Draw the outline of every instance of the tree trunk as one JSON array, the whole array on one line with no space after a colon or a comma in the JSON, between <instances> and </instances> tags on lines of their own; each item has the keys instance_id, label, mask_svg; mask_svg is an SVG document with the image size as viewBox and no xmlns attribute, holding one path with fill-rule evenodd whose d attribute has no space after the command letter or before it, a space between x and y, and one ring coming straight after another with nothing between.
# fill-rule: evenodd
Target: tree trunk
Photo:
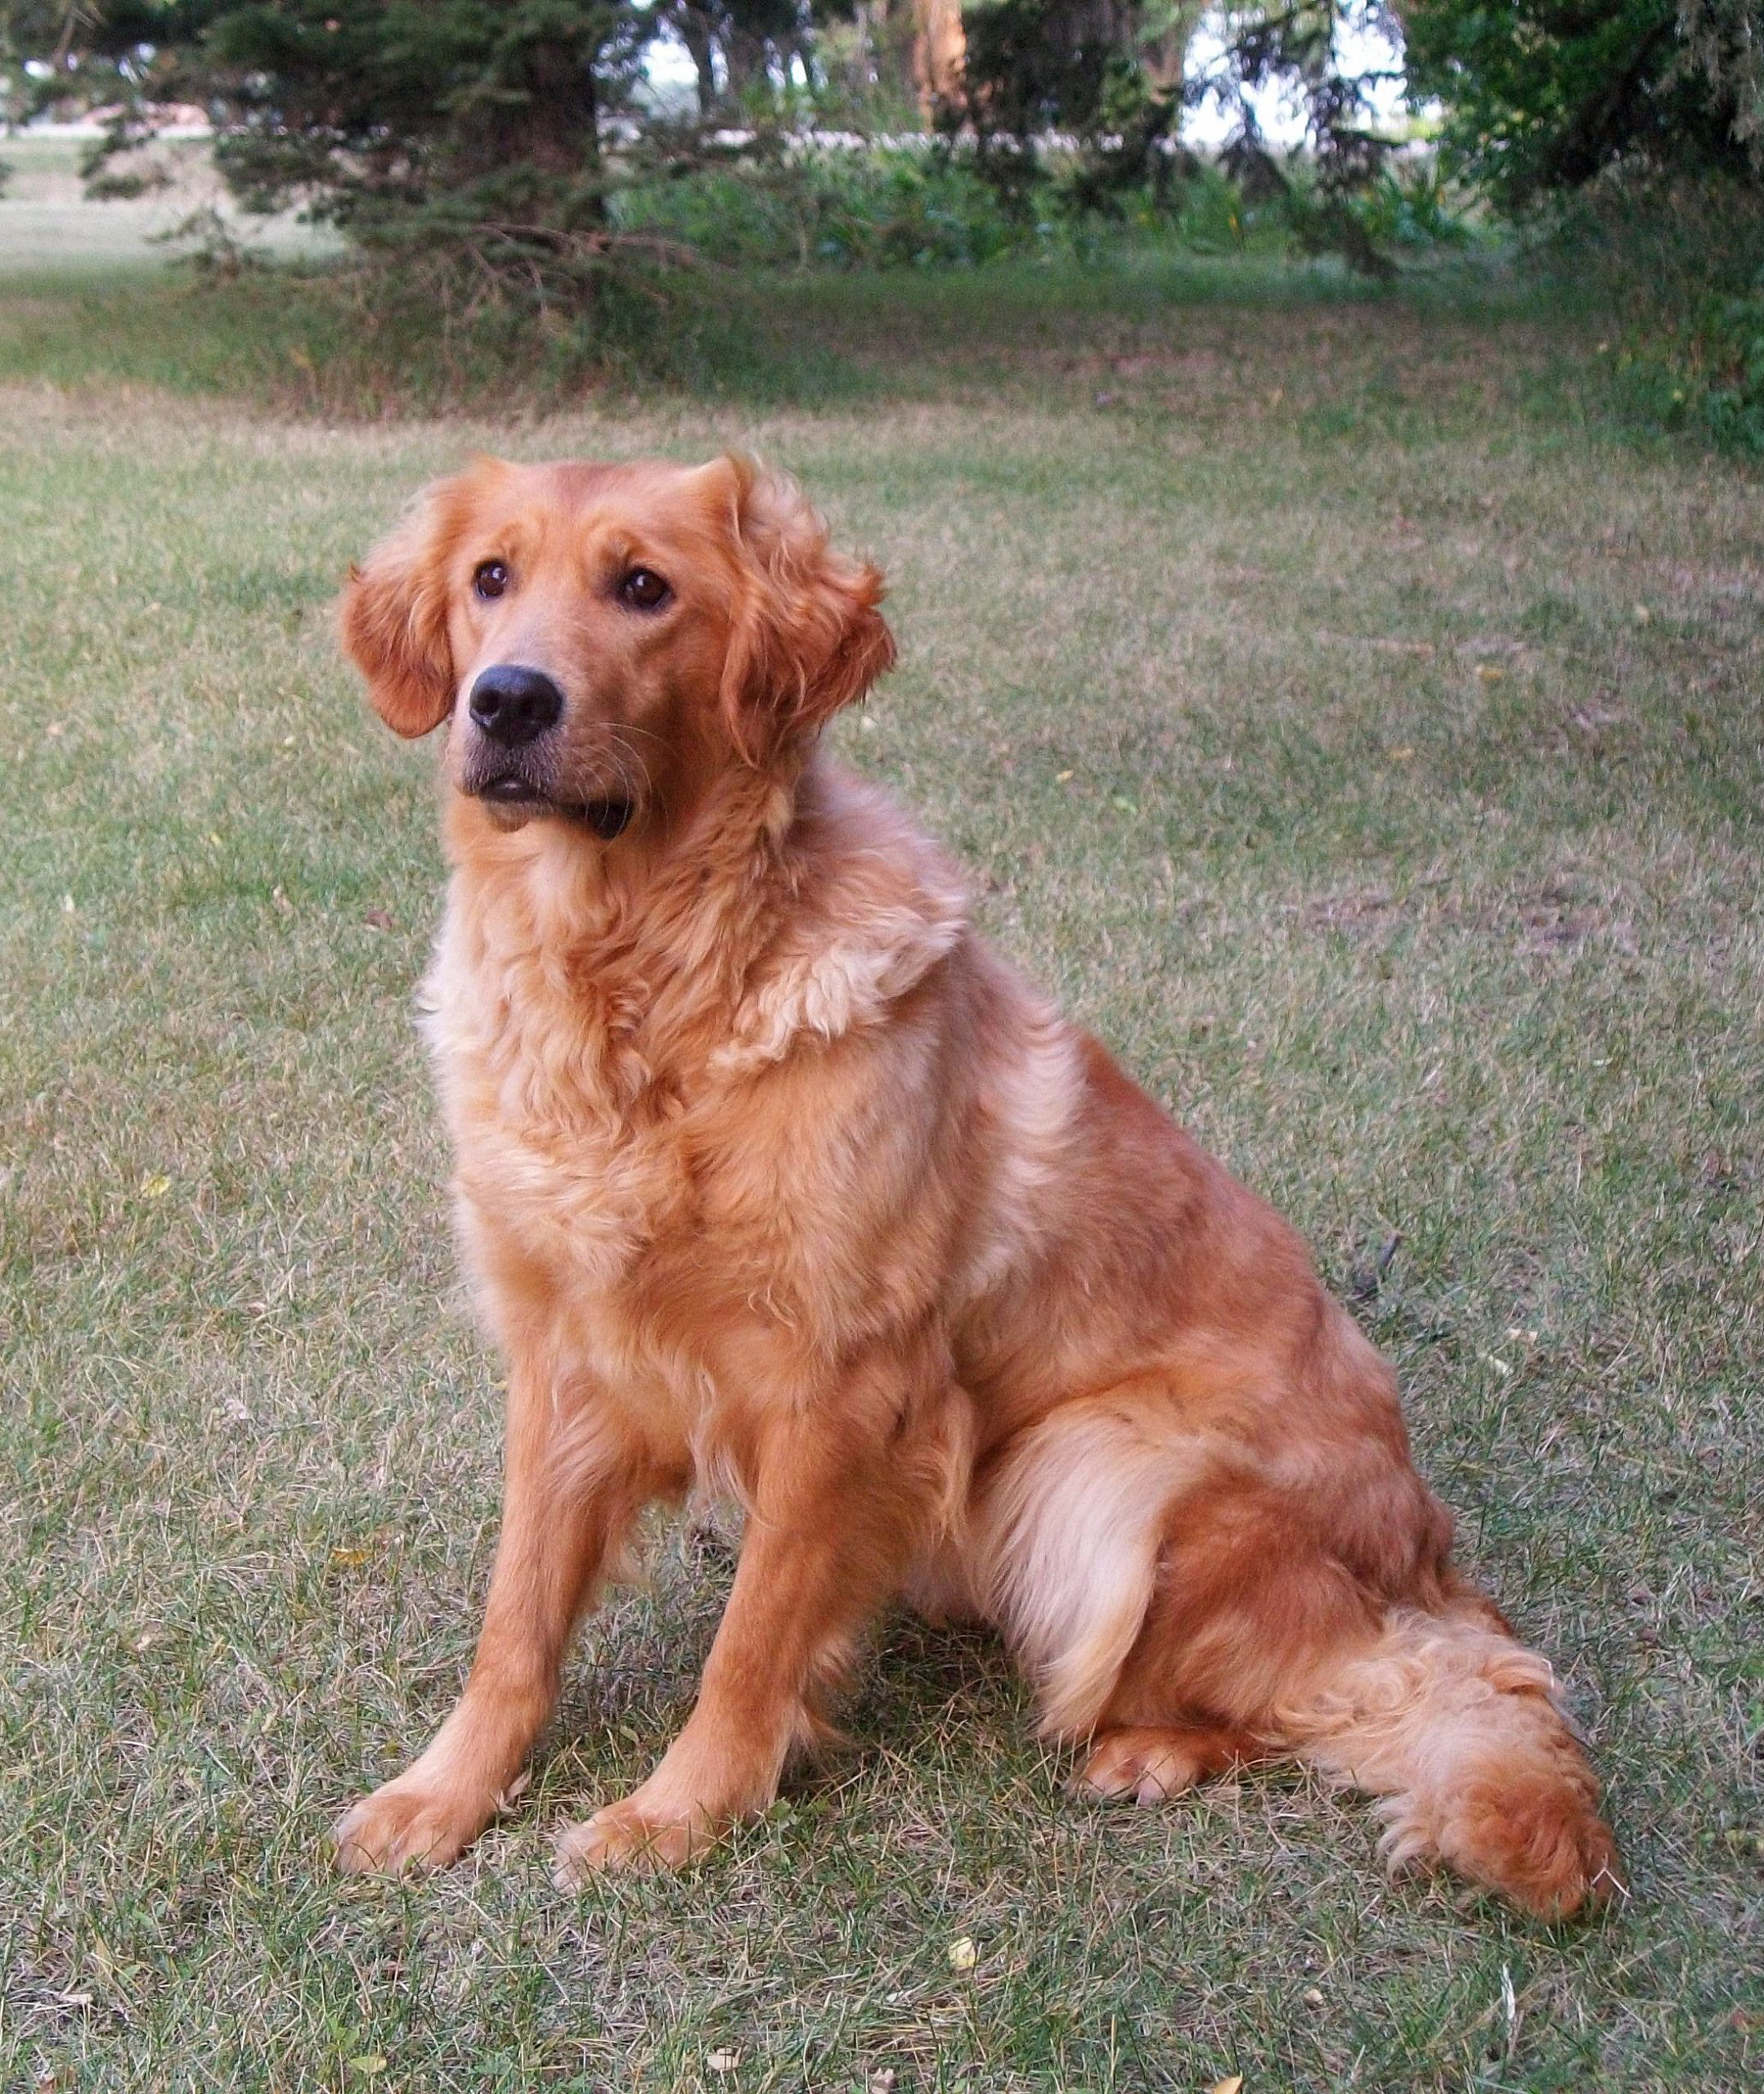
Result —
<instances>
[{"instance_id":1,"label":"tree trunk","mask_svg":"<svg viewBox=\"0 0 1764 2094\"><path fill-rule=\"evenodd\" d=\"M963 104L963 79L967 48L959 0L913 0L913 35L912 56L913 79L926 124L934 124L940 115L959 110Z\"/></svg>"},{"instance_id":2,"label":"tree trunk","mask_svg":"<svg viewBox=\"0 0 1764 2094\"><path fill-rule=\"evenodd\" d=\"M715 39L710 19L699 7L681 5L673 14L673 25L695 68L698 109L701 119L709 119L716 110L718 97L715 65Z\"/></svg>"},{"instance_id":3,"label":"tree trunk","mask_svg":"<svg viewBox=\"0 0 1764 2094\"><path fill-rule=\"evenodd\" d=\"M744 90L754 81L765 79L767 69L767 52L763 39L748 32L732 27L726 32L724 49L729 101L738 103Z\"/></svg>"},{"instance_id":4,"label":"tree trunk","mask_svg":"<svg viewBox=\"0 0 1764 2094\"><path fill-rule=\"evenodd\" d=\"M1187 54L1204 11L1204 0L1183 0L1179 9L1174 14L1164 32L1142 46L1142 61L1147 79L1160 98L1173 102L1179 101L1185 82Z\"/></svg>"}]
</instances>

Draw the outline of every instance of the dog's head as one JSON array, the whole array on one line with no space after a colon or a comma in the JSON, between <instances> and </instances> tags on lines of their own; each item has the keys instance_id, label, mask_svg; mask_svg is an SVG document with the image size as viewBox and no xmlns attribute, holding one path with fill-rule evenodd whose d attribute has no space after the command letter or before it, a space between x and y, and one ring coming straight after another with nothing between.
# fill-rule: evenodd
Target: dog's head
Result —
<instances>
[{"instance_id":1,"label":"dog's head","mask_svg":"<svg viewBox=\"0 0 1764 2094\"><path fill-rule=\"evenodd\" d=\"M519 465L487 460L427 489L407 521L352 572L341 604L341 635L384 720L400 734L416 737L450 720L447 764L452 784L511 825L540 816L572 820L609 840L676 806L716 766L774 764L891 666L894 644L878 609L884 589L879 571L833 552L824 523L793 483L738 456L693 470L667 464Z\"/></svg>"}]
</instances>

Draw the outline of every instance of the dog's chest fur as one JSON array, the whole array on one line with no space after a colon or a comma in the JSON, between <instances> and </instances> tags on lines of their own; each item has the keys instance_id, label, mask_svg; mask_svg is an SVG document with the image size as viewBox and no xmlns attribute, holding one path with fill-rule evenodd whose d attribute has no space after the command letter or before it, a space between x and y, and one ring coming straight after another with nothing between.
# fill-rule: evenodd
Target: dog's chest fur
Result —
<instances>
[{"instance_id":1,"label":"dog's chest fur","mask_svg":"<svg viewBox=\"0 0 1764 2094\"><path fill-rule=\"evenodd\" d=\"M644 938L585 907L579 890L559 902L543 861L458 870L430 977L429 1032L455 1148L463 1247L490 1300L514 1295L553 1322L570 1350L591 1341L603 1368L615 1352L630 1377L703 1372L685 1355L712 1328L850 1319L857 1293L886 1289L888 1276L864 1270L866 1200L896 1206L914 1161L906 1094L923 1087L927 1044L915 1047L911 1027L881 1022L963 934L961 896L946 883L924 878L920 852L878 885L873 852L846 889L834 864L815 868L816 910L726 906L708 923L650 905L640 916ZM866 1195L853 1196L854 1136L867 1157Z\"/></svg>"},{"instance_id":2,"label":"dog's chest fur","mask_svg":"<svg viewBox=\"0 0 1764 2094\"><path fill-rule=\"evenodd\" d=\"M433 1010L428 1030L456 1152L456 1184L472 1262L519 1260L551 1287L597 1300L628 1291L650 1246L693 1234L699 1196L689 1154L686 1099L646 1055L640 982L594 973L586 955L560 955L498 933L499 926L456 894L429 979Z\"/></svg>"}]
</instances>

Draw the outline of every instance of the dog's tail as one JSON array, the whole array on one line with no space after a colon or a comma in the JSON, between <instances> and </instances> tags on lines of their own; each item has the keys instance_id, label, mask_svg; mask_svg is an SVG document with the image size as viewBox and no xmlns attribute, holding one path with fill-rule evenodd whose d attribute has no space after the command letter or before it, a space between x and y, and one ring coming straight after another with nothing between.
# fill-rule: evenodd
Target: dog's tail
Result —
<instances>
[{"instance_id":1,"label":"dog's tail","mask_svg":"<svg viewBox=\"0 0 1764 2094\"><path fill-rule=\"evenodd\" d=\"M1314 1687L1275 1719L1281 1742L1332 1779L1380 1798L1387 1860L1393 1867L1446 1864L1546 1919L1560 1918L1625 1892L1614 1839L1600 1814L1597 1782L1559 1700L1548 1662L1517 1642L1492 1604L1461 1586L1439 1613L1393 1609L1371 1643L1321 1672Z\"/></svg>"}]
</instances>

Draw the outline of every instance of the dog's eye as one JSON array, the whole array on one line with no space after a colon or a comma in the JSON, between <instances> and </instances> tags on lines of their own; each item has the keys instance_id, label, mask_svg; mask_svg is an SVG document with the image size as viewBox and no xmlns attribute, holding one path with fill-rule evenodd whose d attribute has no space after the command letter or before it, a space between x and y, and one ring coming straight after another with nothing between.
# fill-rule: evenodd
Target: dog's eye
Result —
<instances>
[{"instance_id":1,"label":"dog's eye","mask_svg":"<svg viewBox=\"0 0 1764 2094\"><path fill-rule=\"evenodd\" d=\"M659 608L672 594L670 586L662 577L647 568L637 568L627 573L619 582L617 593L621 601L631 607L649 610Z\"/></svg>"},{"instance_id":2,"label":"dog's eye","mask_svg":"<svg viewBox=\"0 0 1764 2094\"><path fill-rule=\"evenodd\" d=\"M473 577L474 591L482 600L492 600L500 597L508 587L509 576L505 564L500 561L489 561L481 564L476 569Z\"/></svg>"}]
</instances>

